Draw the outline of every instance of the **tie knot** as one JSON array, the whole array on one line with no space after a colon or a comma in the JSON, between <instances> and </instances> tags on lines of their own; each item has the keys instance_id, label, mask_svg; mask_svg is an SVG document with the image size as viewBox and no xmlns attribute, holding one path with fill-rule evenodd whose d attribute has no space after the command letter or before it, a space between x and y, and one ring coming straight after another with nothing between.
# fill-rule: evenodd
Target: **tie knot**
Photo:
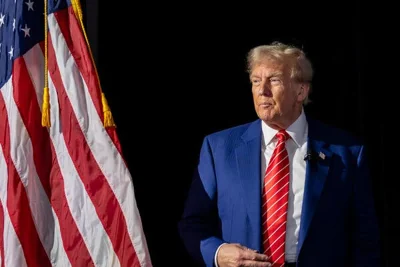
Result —
<instances>
[{"instance_id":1,"label":"tie knot","mask_svg":"<svg viewBox=\"0 0 400 267\"><path fill-rule=\"evenodd\" d=\"M284 130L280 130L276 135L277 139L278 137L279 142L284 142L289 138L290 138L289 134Z\"/></svg>"}]
</instances>

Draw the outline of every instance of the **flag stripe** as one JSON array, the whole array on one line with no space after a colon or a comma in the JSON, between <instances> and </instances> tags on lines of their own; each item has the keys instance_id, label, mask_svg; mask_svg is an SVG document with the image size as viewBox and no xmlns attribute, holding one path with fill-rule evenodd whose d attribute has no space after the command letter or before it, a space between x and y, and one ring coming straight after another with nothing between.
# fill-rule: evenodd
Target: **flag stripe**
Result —
<instances>
[{"instance_id":1,"label":"flag stripe","mask_svg":"<svg viewBox=\"0 0 400 267\"><path fill-rule=\"evenodd\" d=\"M78 67L81 77L84 81L82 95L85 95L85 99L93 99L87 105L90 121L89 128L82 127L83 132L88 140L88 143L100 167L107 179L121 206L124 215L134 222L127 225L129 234L140 262L143 264L149 264L151 262L145 238L142 238L144 235L138 209L136 204L134 191L132 185L132 179L126 165L121 153L120 146L115 129L104 129L102 124L103 114L97 100L101 99L99 81L95 77L95 68L91 61L88 48L82 45L85 41L81 28L71 9L67 10L62 10L53 15L56 17L49 16L49 23L50 31L52 36L58 36L56 32L60 31L65 38L56 39L61 42L59 47L68 47L68 51L74 59L75 67ZM76 93L72 95L76 101L70 100L76 112L80 105L79 97L83 98ZM63 60L62 53L59 58L59 66L66 66L67 61ZM69 69L62 69L62 73L68 74ZM52 25L58 25L59 29L53 29ZM98 146L98 144L111 144L107 146ZM57 22L51 23L54 18ZM68 90L68 92L73 92L73 90ZM93 133L88 136L87 133Z\"/></svg>"},{"instance_id":2,"label":"flag stripe","mask_svg":"<svg viewBox=\"0 0 400 267\"><path fill-rule=\"evenodd\" d=\"M144 236L141 221L134 196L132 181L130 174L121 155L105 129L101 120L99 113L91 99L90 90L94 90L93 86L89 89L83 76L93 70L89 62L82 64L82 58L89 58L83 54L86 50L76 45L68 44L64 38L52 38L65 34L74 36L73 40L77 43L84 42L79 32L71 31L75 28L71 26L72 30L64 31L60 35L61 28L58 27L58 21L63 29L66 19L60 19L61 14L67 13L61 10L57 15L58 20L52 15L49 16L49 26L51 41L55 43L58 65L63 76L64 87L68 89L66 92L70 101L75 114L86 116L79 119L80 126L95 159L112 189L118 201L125 216L120 218L127 218L134 223L126 225L125 220L121 222L125 225L123 229L128 228L128 233L134 246L133 257L139 259L140 264L150 264L150 259L146 241L142 236ZM125 234L120 229L117 233L109 234L112 236L118 234L122 236ZM82 83L69 83L74 79L82 80ZM85 69L79 69L79 67L87 67ZM92 78L87 80L98 81ZM84 104L81 99L87 100ZM65 47L70 47L66 52ZM76 63L81 61L81 66ZM118 231L114 227L112 231ZM81 107L85 107L84 111Z\"/></svg>"},{"instance_id":3,"label":"flag stripe","mask_svg":"<svg viewBox=\"0 0 400 267\"><path fill-rule=\"evenodd\" d=\"M29 51L25 54L23 58L17 59L14 63L15 72L19 73L18 80L14 77L14 84L19 86L13 92L23 92L22 94L14 93L14 97L20 111L22 119L29 133L32 142L36 169L44 187L48 198L49 198L54 211L57 215L60 226L63 244L66 249L67 256L73 265L84 266L94 266L93 262L89 254L72 216L64 192L64 182L60 172L60 168L57 159L49 156L56 155L52 146L48 131L45 127L37 127L41 122L41 110L37 99L36 92L30 77L36 77L40 79L42 76L34 75L40 71L36 68L43 70L44 65L38 64L39 60L43 61L43 54L40 58L41 49L36 45L37 49ZM43 77L42 82L35 80L36 84L41 85L41 91L43 91ZM27 64L29 64L31 72L28 74ZM30 109L24 108L29 106ZM38 54L36 50L40 50Z\"/></svg>"},{"instance_id":4,"label":"flag stripe","mask_svg":"<svg viewBox=\"0 0 400 267\"><path fill-rule=\"evenodd\" d=\"M8 179L5 177L8 177L7 168L6 164L2 150L2 146L0 142L0 267L4 267L5 261L4 244L9 242L4 242L4 235L5 231L4 230L6 226L5 225L5 219L6 221L5 212L6 211L3 207L3 205L6 205L6 197L7 191L6 193ZM1 110L0 113L1 115Z\"/></svg>"},{"instance_id":5,"label":"flag stripe","mask_svg":"<svg viewBox=\"0 0 400 267\"><path fill-rule=\"evenodd\" d=\"M95 208L75 167L69 155L67 146L66 146L60 125L56 120L60 116L56 89L50 79L50 91L52 107L51 111L52 117L51 137L55 146L56 153L61 165L61 171L64 177L68 177L65 181L65 190L69 206L74 218L77 223L83 238L88 247L96 266L120 266L117 256L114 252L112 244L102 224L101 224ZM87 266L85 265L77 265L80 266Z\"/></svg>"},{"instance_id":6,"label":"flag stripe","mask_svg":"<svg viewBox=\"0 0 400 267\"><path fill-rule=\"evenodd\" d=\"M0 234L1 240L5 240L0 245L0 256L1 267L8 266L14 266L23 267L27 266L20 243L12 225L7 209L3 209L6 205L7 201L7 187L8 179L0 179L0 220ZM7 164L6 164L1 145L0 146L0 177L4 178L8 176L7 171ZM3 243L8 244L3 247Z\"/></svg>"},{"instance_id":7,"label":"flag stripe","mask_svg":"<svg viewBox=\"0 0 400 267\"><path fill-rule=\"evenodd\" d=\"M6 208L10 217L11 221L22 247L27 264L31 267L42 267L51 266L49 259L40 240L34 224L27 195L23 184L11 159L10 150L11 150L10 141L10 131L8 117L8 112L5 104L5 100L9 101L9 98L3 96L7 88L10 91L11 84L10 79L3 87L0 92L0 109L1 113L0 128L0 140L3 151L4 158L7 166L8 172L7 199L7 203Z\"/></svg>"},{"instance_id":8,"label":"flag stripe","mask_svg":"<svg viewBox=\"0 0 400 267\"><path fill-rule=\"evenodd\" d=\"M112 260L114 254L108 237L99 221L98 217L91 201L74 166L67 150L58 119L60 115L60 108L58 104L57 94L51 79L49 81L51 109L51 117L52 127L50 127L50 136L55 149L52 152L56 155L60 167L61 175L67 179L63 179L66 201L70 211L76 224L71 222L71 226L77 225L79 232L71 232L70 239L72 240L71 245L79 246L77 248L66 246L67 249L73 249L78 253L74 257L78 256L83 258L84 262L86 257L84 251L88 250L95 264L101 266L113 266L106 264L107 260ZM24 55L28 70L31 75L33 84L35 88L38 102L41 108L43 97L44 80L42 76L34 74L44 68L43 43L35 46ZM84 249L81 256L79 245ZM92 265L88 259L88 265L77 265L80 266L88 266ZM81 242L86 242L86 248Z\"/></svg>"},{"instance_id":9,"label":"flag stripe","mask_svg":"<svg viewBox=\"0 0 400 267\"><path fill-rule=\"evenodd\" d=\"M96 111L102 122L104 118L102 110L100 83L96 78L97 77L96 70L91 58L89 48L84 44L86 43L81 26L75 15L72 6L71 8L54 13L55 19L64 38L65 45L69 50L75 61L75 63L80 71L92 100ZM119 142L114 129L108 129L108 132L112 141L121 155L122 155L120 143Z\"/></svg>"},{"instance_id":10,"label":"flag stripe","mask_svg":"<svg viewBox=\"0 0 400 267\"><path fill-rule=\"evenodd\" d=\"M134 193L132 179L123 156L115 127L105 127L103 95L81 22L70 0L47 1L0 1L1 19L6 23L0 23L0 102L0 177L6 177L0 181L0 267L27 266L63 266L152 267L152 265ZM46 127L41 126L42 110L49 107L51 124ZM48 34L46 49L46 58L44 58L44 31ZM48 13L44 16L48 23L44 26L43 11L46 2ZM45 70L49 76L45 83Z\"/></svg>"},{"instance_id":11,"label":"flag stripe","mask_svg":"<svg viewBox=\"0 0 400 267\"><path fill-rule=\"evenodd\" d=\"M7 242L3 242L4 238L4 221L5 219L4 214L3 203L0 199L0 241L1 239L0 246L0 266L3 267L4 267L4 263L3 258L5 254L4 253L4 248L3 244ZM3 167L4 169L5 167L5 162L3 165L1 161L2 159L2 150L0 145L0 175ZM7 173L5 171L5 176L0 176L1 177L7 177ZM6 180L5 178L4 180Z\"/></svg>"},{"instance_id":12,"label":"flag stripe","mask_svg":"<svg viewBox=\"0 0 400 267\"><path fill-rule=\"evenodd\" d=\"M47 129L43 127L38 128L37 125L41 123L41 115L29 75L27 72L24 60L20 57L14 61L13 68L13 73L15 73L12 77L13 91L13 95L17 108L20 113L21 119L27 131L28 137L31 141L32 147L33 158L38 176L39 177L43 188L46 194L50 198L51 196L50 179L46 179L51 171L52 164L51 149L47 131Z\"/></svg>"},{"instance_id":13,"label":"flag stripe","mask_svg":"<svg viewBox=\"0 0 400 267\"><path fill-rule=\"evenodd\" d=\"M35 154L40 154L47 151L42 151L41 147L35 146L33 144L28 131L29 124L25 126L20 108L22 104L23 111L28 107L29 113L32 111L32 104L29 99L22 97L26 89L25 84L29 84L29 81L24 80L22 65L23 58L20 57L14 61L13 70L14 75L11 77L12 85L7 103L10 114L16 114L11 117L9 115L10 123L10 129L11 155L21 179L25 187L27 194L37 232L49 257L56 260L52 260L63 267L70 263L63 247L63 242L55 242L58 240L62 241L58 219L52 208L50 201L47 195L38 175L38 166L35 165ZM49 228L54 230L48 231ZM22 147L21 142L24 144Z\"/></svg>"},{"instance_id":14,"label":"flag stripe","mask_svg":"<svg viewBox=\"0 0 400 267\"><path fill-rule=\"evenodd\" d=\"M49 58L54 59L49 61L49 68L53 82L57 91L59 105L63 112L60 117L61 123L63 125L62 130L69 153L92 201L95 205L98 215L104 227L110 238L116 253L120 261L122 266L134 266L137 262L137 258L126 229L125 217L121 210L118 202L115 196L97 162L102 162L95 159L90 147L89 143L95 144L96 140L90 140L96 136L98 131L104 132L102 125L95 122L100 122L97 112L95 116L88 107L93 105L90 96L82 97L87 95L82 85L75 82L80 79L80 74L71 55L67 49L64 43L61 43L64 39L60 37L59 29L53 15L49 15L49 28L51 37L49 41ZM105 147L102 147L103 152L101 152L104 161L106 157L112 156L104 153ZM90 125L95 125L97 129L90 129ZM88 132L93 133L89 136L83 136ZM54 47L59 50L55 52ZM85 161L85 165L80 163ZM58 57L54 57L57 53ZM109 169L113 169L112 165Z\"/></svg>"},{"instance_id":15,"label":"flag stripe","mask_svg":"<svg viewBox=\"0 0 400 267\"><path fill-rule=\"evenodd\" d=\"M89 250L90 254L97 266L119 266L119 261L117 260L110 241L103 227L100 223L94 207L86 191L70 157L62 134L61 125L58 121L60 109L58 103L57 94L51 79L49 81L51 109L51 120L50 135L54 148L53 154L57 156L62 176L68 178L63 180L66 199L69 208L76 223L69 222L74 228L77 223L80 233L72 231L68 238L72 240L71 244L79 247L70 247L78 254L73 256L86 258L88 255L84 257L85 253L79 254L80 250L79 245L84 246L83 241L88 245L83 250ZM42 48L37 45L28 51L24 57L36 91L39 106L41 106L44 81L43 76L33 75L39 69L44 67L44 60L42 52ZM89 266L94 264L90 259L90 265L82 264L78 264L78 266ZM81 232L83 236L79 236Z\"/></svg>"}]
</instances>

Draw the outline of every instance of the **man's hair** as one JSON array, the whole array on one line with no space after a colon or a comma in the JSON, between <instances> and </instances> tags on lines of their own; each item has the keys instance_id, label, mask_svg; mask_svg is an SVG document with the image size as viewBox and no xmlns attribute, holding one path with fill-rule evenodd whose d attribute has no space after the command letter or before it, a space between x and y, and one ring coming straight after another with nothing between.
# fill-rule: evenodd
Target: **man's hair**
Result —
<instances>
[{"instance_id":1,"label":"man's hair","mask_svg":"<svg viewBox=\"0 0 400 267\"><path fill-rule=\"evenodd\" d=\"M265 59L274 60L278 62L287 63L291 66L291 78L295 79L298 82L304 83L308 83L311 88L311 84L313 77L313 69L312 65L310 61L303 50L297 47L279 42L274 42L269 45L261 45L253 48L248 52L247 59L247 70L250 74L255 66L260 63L264 61ZM309 102L308 96L303 104Z\"/></svg>"}]
</instances>

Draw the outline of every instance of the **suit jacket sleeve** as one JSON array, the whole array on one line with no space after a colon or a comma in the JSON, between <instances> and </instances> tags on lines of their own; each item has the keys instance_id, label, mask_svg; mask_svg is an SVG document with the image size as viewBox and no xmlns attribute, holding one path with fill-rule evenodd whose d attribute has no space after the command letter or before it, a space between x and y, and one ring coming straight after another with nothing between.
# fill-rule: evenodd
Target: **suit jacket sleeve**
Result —
<instances>
[{"instance_id":1,"label":"suit jacket sleeve","mask_svg":"<svg viewBox=\"0 0 400 267\"><path fill-rule=\"evenodd\" d=\"M217 207L217 185L213 157L213 151L209 139L205 138L201 149L198 167L194 174L193 180L187 198L182 218L179 224L179 229L181 237L186 248L189 253L197 262L207 266L214 266L214 258L216 250L223 242L220 231Z\"/></svg>"},{"instance_id":2,"label":"suit jacket sleeve","mask_svg":"<svg viewBox=\"0 0 400 267\"><path fill-rule=\"evenodd\" d=\"M357 173L355 177L353 190L354 194L353 202L354 218L353 244L354 254L354 266L372 266L376 267L380 266L380 253L379 230L372 191L371 179L370 179L366 156L364 147L362 147L359 153L357 163Z\"/></svg>"}]
</instances>

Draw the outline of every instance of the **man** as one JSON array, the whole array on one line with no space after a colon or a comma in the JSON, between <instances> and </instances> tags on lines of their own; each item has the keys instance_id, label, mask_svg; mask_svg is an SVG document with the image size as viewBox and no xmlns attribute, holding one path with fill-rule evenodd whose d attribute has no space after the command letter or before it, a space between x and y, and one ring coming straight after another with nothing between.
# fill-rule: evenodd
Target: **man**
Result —
<instances>
[{"instance_id":1,"label":"man","mask_svg":"<svg viewBox=\"0 0 400 267\"><path fill-rule=\"evenodd\" d=\"M307 103L313 75L312 65L302 50L280 43L253 48L248 55L248 66L255 109L259 120L212 134L205 138L201 150L199 164L189 192L182 220L179 225L181 236L188 251L202 266L295 266L300 267L379 266L379 236L364 146L348 133L313 120L304 114L303 105Z\"/></svg>"}]
</instances>

